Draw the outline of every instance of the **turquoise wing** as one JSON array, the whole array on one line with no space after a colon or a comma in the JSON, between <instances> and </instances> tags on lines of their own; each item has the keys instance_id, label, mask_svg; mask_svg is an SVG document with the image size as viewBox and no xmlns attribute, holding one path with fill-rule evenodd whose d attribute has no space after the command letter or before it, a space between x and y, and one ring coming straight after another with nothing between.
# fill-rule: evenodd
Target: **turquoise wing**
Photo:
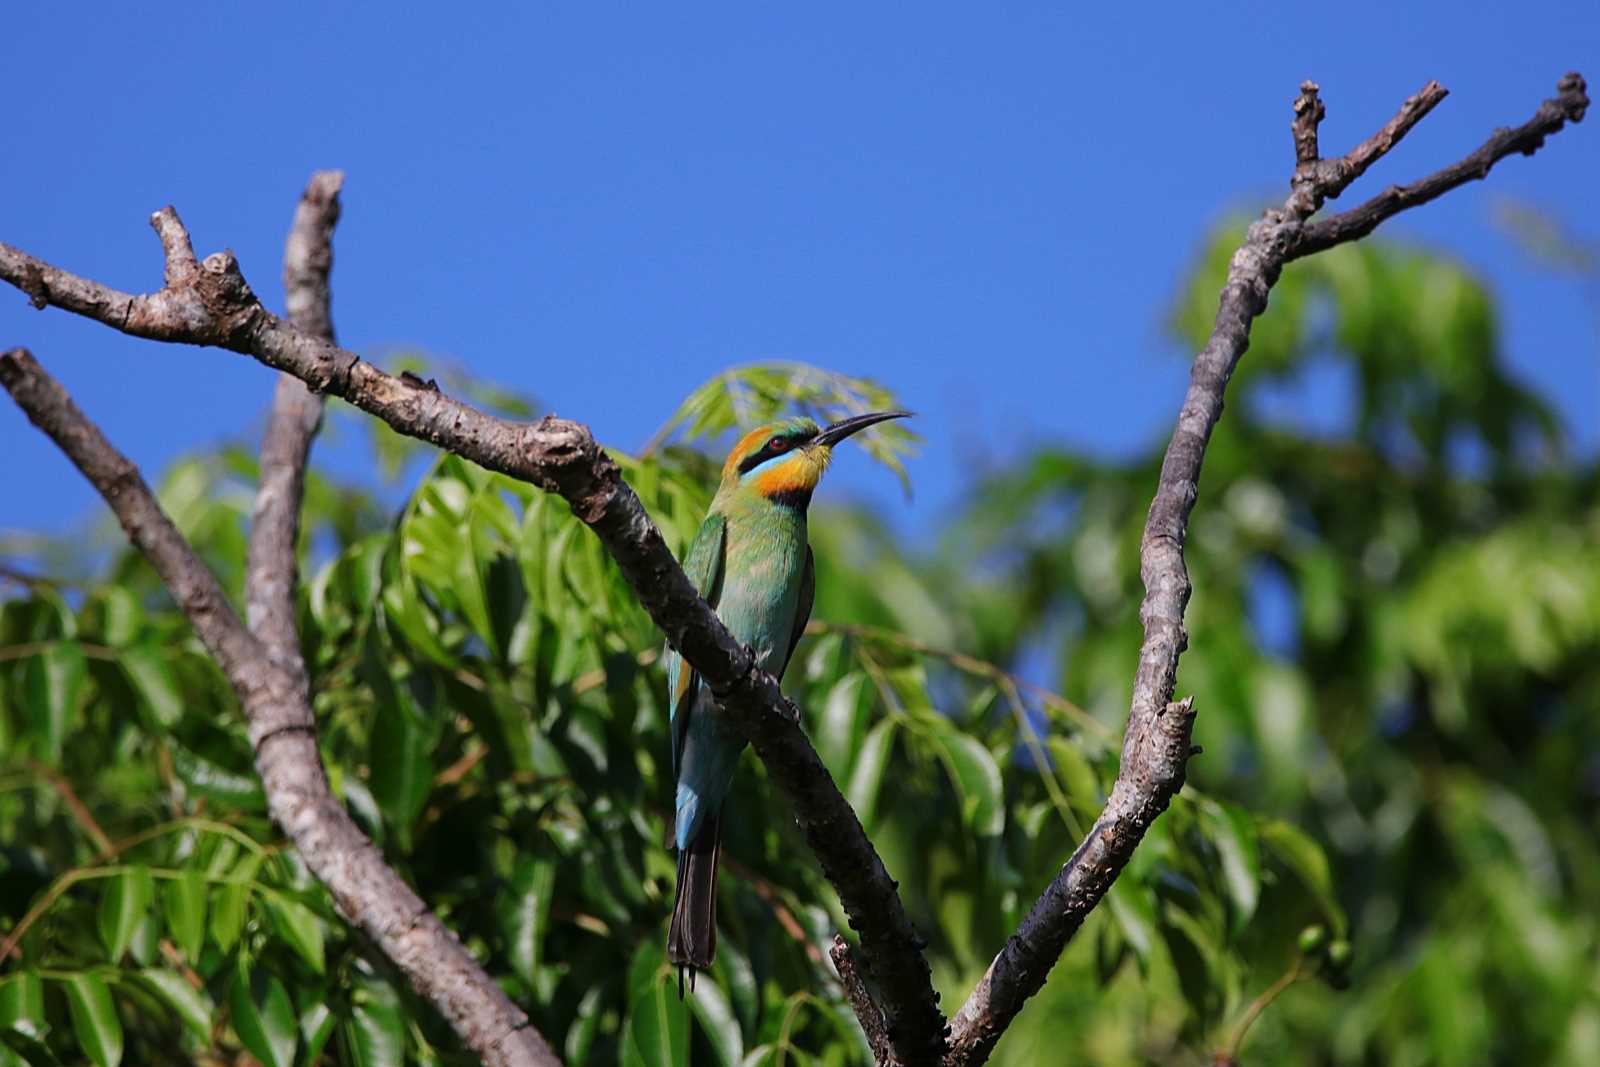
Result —
<instances>
[{"instance_id":1,"label":"turquoise wing","mask_svg":"<svg viewBox=\"0 0 1600 1067\"><path fill-rule=\"evenodd\" d=\"M781 679L791 658L804 632L812 611L815 592L815 575L814 554L808 544L806 551L806 560L802 576L798 602L787 652L784 660L777 673L777 677Z\"/></svg>"},{"instance_id":2,"label":"turquoise wing","mask_svg":"<svg viewBox=\"0 0 1600 1067\"><path fill-rule=\"evenodd\" d=\"M687 576L700 594L714 609L717 605L724 571L726 520L722 515L714 512L707 516L692 542L683 566ZM668 690L673 773L676 777L688 729L689 719L699 687L698 675L669 644L665 652L669 686Z\"/></svg>"}]
</instances>

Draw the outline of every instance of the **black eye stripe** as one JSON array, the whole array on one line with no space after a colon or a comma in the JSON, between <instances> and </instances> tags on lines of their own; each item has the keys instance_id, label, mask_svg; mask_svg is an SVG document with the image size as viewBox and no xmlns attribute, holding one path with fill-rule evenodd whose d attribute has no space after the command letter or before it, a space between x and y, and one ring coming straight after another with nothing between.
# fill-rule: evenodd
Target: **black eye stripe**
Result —
<instances>
[{"instance_id":1,"label":"black eye stripe","mask_svg":"<svg viewBox=\"0 0 1600 1067\"><path fill-rule=\"evenodd\" d=\"M771 438L759 449L747 456L739 465L738 469L741 474L747 473L767 460L789 451L795 441L789 437L776 436Z\"/></svg>"}]
</instances>

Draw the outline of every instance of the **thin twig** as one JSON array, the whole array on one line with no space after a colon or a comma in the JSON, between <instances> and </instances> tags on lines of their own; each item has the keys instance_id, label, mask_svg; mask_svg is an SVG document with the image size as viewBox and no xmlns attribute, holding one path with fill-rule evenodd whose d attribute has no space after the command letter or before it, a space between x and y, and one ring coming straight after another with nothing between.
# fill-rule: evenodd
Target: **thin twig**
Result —
<instances>
[{"instance_id":1,"label":"thin twig","mask_svg":"<svg viewBox=\"0 0 1600 1067\"><path fill-rule=\"evenodd\" d=\"M821 951L810 939L804 927L783 899L781 890L769 880L730 855L723 855L720 860L722 866L741 880L746 882L773 914L779 925L791 939L799 943L812 962L820 966L824 963Z\"/></svg>"},{"instance_id":2,"label":"thin twig","mask_svg":"<svg viewBox=\"0 0 1600 1067\"><path fill-rule=\"evenodd\" d=\"M811 620L804 631L809 635L836 634L899 648L948 663L965 673L980 677L1030 693L1044 705L1065 714L1079 726L1107 741L1115 739L1109 728L1086 709L1048 688L1029 681L987 660L934 646L886 628L864 624L840 623L823 620Z\"/></svg>"},{"instance_id":3,"label":"thin twig","mask_svg":"<svg viewBox=\"0 0 1600 1067\"><path fill-rule=\"evenodd\" d=\"M1282 993L1304 974L1304 958L1297 953L1291 966L1271 985L1253 1000L1244 1013L1227 1046L1218 1054L1217 1063L1235 1063L1244 1039L1253 1024L1263 1011Z\"/></svg>"},{"instance_id":4,"label":"thin twig","mask_svg":"<svg viewBox=\"0 0 1600 1067\"><path fill-rule=\"evenodd\" d=\"M0 648L0 662L30 657L60 646L69 645L79 650L88 658L110 661L118 658L118 653L116 649L97 644L62 638L56 639L25 642Z\"/></svg>"},{"instance_id":5,"label":"thin twig","mask_svg":"<svg viewBox=\"0 0 1600 1067\"><path fill-rule=\"evenodd\" d=\"M66 778L51 768L35 760L29 760L28 765L29 769L46 781L61 799L74 819L94 844L101 862L109 858L114 852L115 846Z\"/></svg>"}]
</instances>

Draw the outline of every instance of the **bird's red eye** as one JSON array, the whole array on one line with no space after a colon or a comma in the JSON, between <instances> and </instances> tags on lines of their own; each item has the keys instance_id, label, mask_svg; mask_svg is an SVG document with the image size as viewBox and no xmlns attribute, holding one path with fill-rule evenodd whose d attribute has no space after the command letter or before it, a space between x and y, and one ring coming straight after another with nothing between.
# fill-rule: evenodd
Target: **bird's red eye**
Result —
<instances>
[{"instance_id":1,"label":"bird's red eye","mask_svg":"<svg viewBox=\"0 0 1600 1067\"><path fill-rule=\"evenodd\" d=\"M788 446L788 442L785 438L775 436L768 441L767 445L767 449L772 451L779 452L785 450Z\"/></svg>"}]
</instances>

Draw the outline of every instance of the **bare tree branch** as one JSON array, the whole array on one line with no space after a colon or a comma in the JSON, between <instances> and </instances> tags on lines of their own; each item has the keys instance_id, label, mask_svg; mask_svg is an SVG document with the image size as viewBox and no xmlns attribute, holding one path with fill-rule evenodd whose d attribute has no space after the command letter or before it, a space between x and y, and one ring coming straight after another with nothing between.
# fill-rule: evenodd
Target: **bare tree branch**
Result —
<instances>
[{"instance_id":1,"label":"bare tree branch","mask_svg":"<svg viewBox=\"0 0 1600 1067\"><path fill-rule=\"evenodd\" d=\"M584 425L550 416L528 425L491 417L425 384L388 375L358 356L270 314L250 291L231 252L208 255L188 282L181 263L168 274L181 280L149 295L124 294L45 263L0 243L0 276L30 295L37 306L56 305L137 336L222 347L252 356L321 392L337 395L407 435L431 442L475 463L562 495L602 540L644 608L716 694L789 800L799 826L860 938L860 969L879 1002L897 1063L932 1064L943 1055L945 1026L918 935L877 852L799 725L799 713L746 647L739 645L693 588L640 502ZM168 254L183 252L168 236L183 229L170 206L151 217Z\"/></svg>"},{"instance_id":2,"label":"bare tree branch","mask_svg":"<svg viewBox=\"0 0 1600 1067\"><path fill-rule=\"evenodd\" d=\"M1576 72L1569 72L1557 83L1557 97L1544 101L1529 121L1512 129L1497 129L1482 146L1459 161L1409 185L1392 186L1354 209L1306 224L1292 244L1286 259L1294 260L1370 234L1377 226L1397 213L1427 202L1471 180L1485 178L1496 163L1512 153L1531 155L1543 146L1545 138L1561 130L1567 122L1581 122L1589 105L1584 78ZM1373 138L1346 157L1347 161L1372 145ZM1377 154L1387 150L1387 144Z\"/></svg>"},{"instance_id":3,"label":"bare tree branch","mask_svg":"<svg viewBox=\"0 0 1600 1067\"><path fill-rule=\"evenodd\" d=\"M888 1035L886 1021L873 996L859 974L849 946L842 936L835 935L829 951L849 1003L861 1024L876 1064L887 1064L895 1062L894 1050Z\"/></svg>"},{"instance_id":4,"label":"bare tree branch","mask_svg":"<svg viewBox=\"0 0 1600 1067\"><path fill-rule=\"evenodd\" d=\"M1151 825L1183 785L1194 716L1191 697L1173 704L1178 659L1188 642L1182 619L1191 589L1183 558L1187 520L1194 504L1204 451L1222 410L1225 386L1248 345L1251 322L1266 309L1268 293L1287 261L1366 235L1387 217L1487 172L1494 162L1513 151L1533 152L1567 121L1579 121L1588 103L1582 77L1570 73L1558 84L1559 99L1543 103L1532 121L1513 131L1500 131L1468 158L1414 185L1391 190L1346 214L1308 225L1306 219L1393 147L1446 93L1431 81L1376 133L1342 159L1318 159L1317 126L1325 113L1314 82L1303 83L1292 126L1297 164L1286 204L1254 223L1231 260L1212 334L1193 364L1191 382L1163 463L1141 543L1141 576L1147 593L1141 609L1144 632L1118 776L1104 809L1085 838L1012 935L951 1023L949 1067L972 1067L983 1062L1027 998L1038 991L1065 946L1110 887Z\"/></svg>"},{"instance_id":5,"label":"bare tree branch","mask_svg":"<svg viewBox=\"0 0 1600 1067\"><path fill-rule=\"evenodd\" d=\"M298 575L297 549L305 471L311 444L321 424L322 400L291 375L279 374L261 452L258 490L252 516L246 574L247 613L251 630L274 657L310 689L301 657L295 618ZM298 204L285 249L284 279L289 320L302 330L332 342L329 278L332 264L332 234L339 215L338 195L344 179L340 172L319 172L312 177Z\"/></svg>"},{"instance_id":6,"label":"bare tree branch","mask_svg":"<svg viewBox=\"0 0 1600 1067\"><path fill-rule=\"evenodd\" d=\"M138 296L111 290L0 244L0 274L41 306L55 304L133 335L221 347L245 353L321 391L343 397L397 430L563 496L605 544L646 610L707 682L750 740L795 809L797 821L861 936L860 958L844 953L841 974L881 1062L930 1063L945 1050L944 1029L919 939L876 852L800 729L797 712L695 593L617 468L582 425L550 416L529 426L489 417L425 385L390 376L316 334L270 315L253 296L230 253L213 254L198 264L176 213L167 207L152 219L167 255L166 286ZM1587 105L1582 78L1573 74L1528 125L1499 133L1468 159L1412 186L1393 189L1352 211L1312 224L1307 219L1397 143L1445 94L1435 82L1424 87L1377 133L1340 160L1319 159L1316 130L1324 111L1314 83L1303 86L1294 125L1297 164L1288 202L1256 222L1233 257L1211 339L1198 357L1149 515L1141 551L1145 632L1118 779L1097 823L1006 945L954 1021L947 1063L981 1064L1026 998L1038 989L1067 941L1107 890L1148 828L1182 786L1194 716L1190 701L1172 702L1177 661L1187 641L1182 622L1190 588L1181 552L1206 444L1220 414L1225 384L1248 344L1249 330L1285 262L1366 234L1386 218L1482 174L1511 150L1530 153L1567 121L1580 120ZM240 687L266 778L268 743L283 738L311 746L309 711L293 700L293 677L276 662L241 677L266 681ZM219 663L241 665L236 637L217 629L206 595L193 603L181 566L168 581L197 627L211 627ZM33 361L14 354L0 364L7 386L40 377L15 370ZM102 488L116 508L124 477L111 469ZM146 524L123 518L137 544ZM95 481L93 456L80 463ZM265 691L287 683L289 696Z\"/></svg>"},{"instance_id":7,"label":"bare tree branch","mask_svg":"<svg viewBox=\"0 0 1600 1067\"><path fill-rule=\"evenodd\" d=\"M530 1023L402 879L391 870L331 792L316 749L314 725L303 679L275 659L242 625L214 577L159 506L134 464L121 455L27 351L19 349L0 355L0 382L36 426L49 435L108 502L130 540L150 561L235 690L244 712L270 811L314 874L327 886L341 915L371 936L484 1063L505 1067L555 1067L559 1061Z\"/></svg>"}]
</instances>

